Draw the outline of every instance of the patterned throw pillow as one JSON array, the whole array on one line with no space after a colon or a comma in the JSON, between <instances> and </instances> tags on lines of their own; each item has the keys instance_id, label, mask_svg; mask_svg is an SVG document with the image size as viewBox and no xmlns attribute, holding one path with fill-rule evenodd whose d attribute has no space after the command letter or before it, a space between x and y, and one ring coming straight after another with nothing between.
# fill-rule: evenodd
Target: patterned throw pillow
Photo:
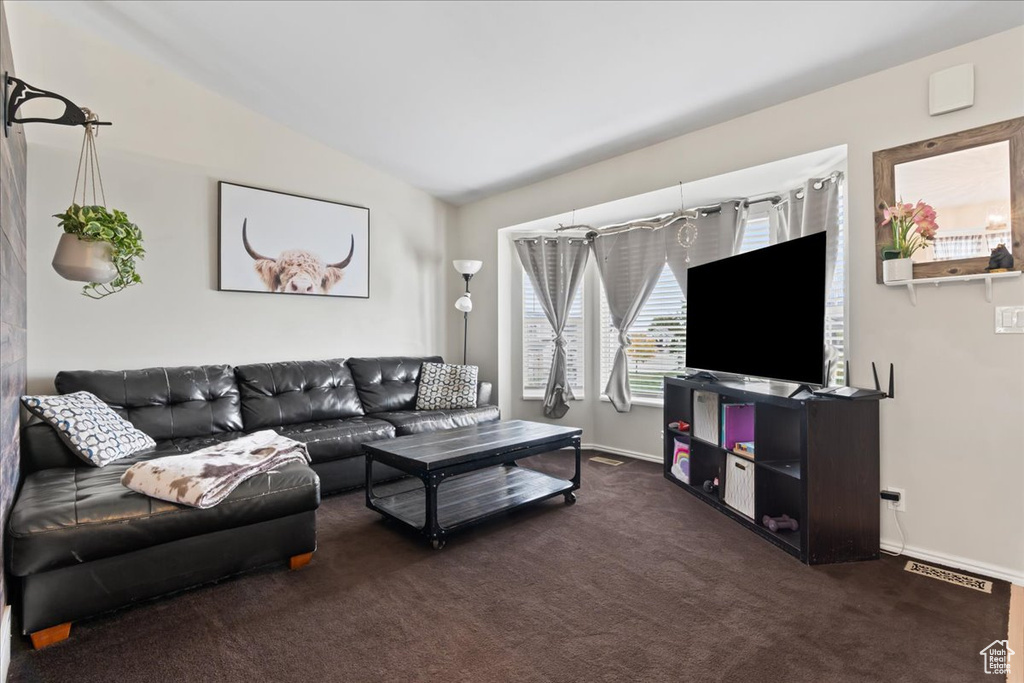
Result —
<instances>
[{"instance_id":1,"label":"patterned throw pillow","mask_svg":"<svg viewBox=\"0 0 1024 683\"><path fill-rule=\"evenodd\" d=\"M29 411L52 426L67 446L89 464L100 467L144 449L155 445L154 440L122 418L107 404L91 393L83 391L63 395L43 396L24 396L21 401Z\"/></svg>"},{"instance_id":2,"label":"patterned throw pillow","mask_svg":"<svg viewBox=\"0 0 1024 683\"><path fill-rule=\"evenodd\" d=\"M416 406L416 410L426 410L472 408L476 407L478 366L432 363L423 363L420 372Z\"/></svg>"}]
</instances>

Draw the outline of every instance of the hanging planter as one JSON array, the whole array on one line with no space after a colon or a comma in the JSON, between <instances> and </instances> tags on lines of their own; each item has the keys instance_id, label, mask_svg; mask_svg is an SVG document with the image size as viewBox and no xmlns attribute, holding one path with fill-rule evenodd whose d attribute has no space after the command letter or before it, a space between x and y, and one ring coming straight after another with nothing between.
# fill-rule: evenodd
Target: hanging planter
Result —
<instances>
[{"instance_id":1,"label":"hanging planter","mask_svg":"<svg viewBox=\"0 0 1024 683\"><path fill-rule=\"evenodd\" d=\"M100 284L109 283L117 277L117 270L113 262L113 246L107 242L86 240L76 234L66 232L60 239L52 263L54 270L65 279Z\"/></svg>"},{"instance_id":2,"label":"hanging planter","mask_svg":"<svg viewBox=\"0 0 1024 683\"><path fill-rule=\"evenodd\" d=\"M145 257L141 231L121 210L105 208L106 202L95 144L95 135L92 123L96 121L96 115L83 108L87 118L86 128L72 202L66 211L55 215L63 232L52 262L55 271L65 279L86 282L81 294L98 300L142 281L135 269L137 260ZM90 184L92 204L87 205L86 200ZM79 183L82 187L81 204L77 203ZM97 185L102 203L97 202Z\"/></svg>"}]
</instances>

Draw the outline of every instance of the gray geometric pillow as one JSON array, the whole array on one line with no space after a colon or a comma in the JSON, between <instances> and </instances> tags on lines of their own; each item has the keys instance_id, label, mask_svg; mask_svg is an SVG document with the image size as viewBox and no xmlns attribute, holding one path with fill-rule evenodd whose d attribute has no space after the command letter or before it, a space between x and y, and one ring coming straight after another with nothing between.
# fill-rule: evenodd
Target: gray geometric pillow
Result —
<instances>
[{"instance_id":1,"label":"gray geometric pillow","mask_svg":"<svg viewBox=\"0 0 1024 683\"><path fill-rule=\"evenodd\" d=\"M477 386L478 366L431 363L423 363L420 372L416 404L416 410L458 409L463 408L475 408L477 404Z\"/></svg>"},{"instance_id":2,"label":"gray geometric pillow","mask_svg":"<svg viewBox=\"0 0 1024 683\"><path fill-rule=\"evenodd\" d=\"M23 396L21 400L30 412L50 424L68 447L89 464L100 467L144 449L155 445L154 440L122 418L107 404L91 393L84 391L69 394L50 396Z\"/></svg>"}]
</instances>

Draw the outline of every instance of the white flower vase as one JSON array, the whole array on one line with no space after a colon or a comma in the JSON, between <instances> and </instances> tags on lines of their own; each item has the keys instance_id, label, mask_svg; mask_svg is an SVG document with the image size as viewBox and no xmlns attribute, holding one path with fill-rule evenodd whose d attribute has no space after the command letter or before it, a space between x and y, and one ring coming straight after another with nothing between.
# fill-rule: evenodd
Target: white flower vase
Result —
<instances>
[{"instance_id":1,"label":"white flower vase","mask_svg":"<svg viewBox=\"0 0 1024 683\"><path fill-rule=\"evenodd\" d=\"M883 283L908 281L913 279L913 261L909 258L883 260Z\"/></svg>"},{"instance_id":2,"label":"white flower vase","mask_svg":"<svg viewBox=\"0 0 1024 683\"><path fill-rule=\"evenodd\" d=\"M62 277L69 280L104 284L114 280L118 274L112 260L113 247L107 242L83 240L76 235L63 233L59 242L52 263L54 270Z\"/></svg>"}]
</instances>

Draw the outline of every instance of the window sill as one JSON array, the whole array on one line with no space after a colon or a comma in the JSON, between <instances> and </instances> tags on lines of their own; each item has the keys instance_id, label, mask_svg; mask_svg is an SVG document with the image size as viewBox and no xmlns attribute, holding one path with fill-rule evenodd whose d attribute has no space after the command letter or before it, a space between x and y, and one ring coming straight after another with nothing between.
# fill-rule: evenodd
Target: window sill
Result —
<instances>
[{"instance_id":1,"label":"window sill","mask_svg":"<svg viewBox=\"0 0 1024 683\"><path fill-rule=\"evenodd\" d=\"M635 406L651 407L656 408L663 408L664 403L662 398L640 397L633 397L631 404ZM603 393L600 398L601 401L610 403L610 399Z\"/></svg>"}]
</instances>

